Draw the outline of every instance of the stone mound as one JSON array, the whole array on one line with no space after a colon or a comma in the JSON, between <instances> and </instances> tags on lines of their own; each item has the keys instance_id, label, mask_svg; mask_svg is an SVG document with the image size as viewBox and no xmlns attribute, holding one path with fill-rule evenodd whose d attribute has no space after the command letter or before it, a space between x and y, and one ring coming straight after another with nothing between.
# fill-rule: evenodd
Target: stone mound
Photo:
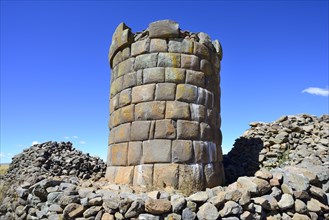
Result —
<instances>
[{"instance_id":1,"label":"stone mound","mask_svg":"<svg viewBox=\"0 0 329 220\"><path fill-rule=\"evenodd\" d=\"M76 176L82 179L90 179L97 180L104 176L106 168L106 165L103 160L98 157L94 157L75 149L70 142L63 142L59 143L55 142L47 142L34 145L26 149L21 153L13 157L7 173L3 179L12 180L16 182L28 182L31 184L48 177L65 175Z\"/></svg>"},{"instance_id":2,"label":"stone mound","mask_svg":"<svg viewBox=\"0 0 329 220\"><path fill-rule=\"evenodd\" d=\"M329 115L325 115L318 117L305 114L299 115L283 116L271 123L255 122L250 123L251 128L245 132L240 138L236 139L233 149L223 158L226 177L226 183L231 183L235 181L241 176L252 176L258 170L263 167L269 169L278 167L293 166L297 165L302 167L309 166L309 164L316 165L320 165L329 168Z\"/></svg>"}]
</instances>

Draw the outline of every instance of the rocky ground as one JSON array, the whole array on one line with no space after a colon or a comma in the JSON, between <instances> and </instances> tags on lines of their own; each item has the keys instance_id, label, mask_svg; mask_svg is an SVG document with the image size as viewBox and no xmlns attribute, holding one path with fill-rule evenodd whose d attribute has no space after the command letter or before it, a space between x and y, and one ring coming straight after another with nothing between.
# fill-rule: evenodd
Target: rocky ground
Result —
<instances>
[{"instance_id":1,"label":"rocky ground","mask_svg":"<svg viewBox=\"0 0 329 220\"><path fill-rule=\"evenodd\" d=\"M112 219L231 219L329 219L329 209L328 205L329 191L329 157L328 153L329 127L329 116L325 115L318 118L310 115L298 115L294 116L285 116L272 123L265 123L255 122L250 124L251 128L244 133L242 137L238 138L231 152L224 156L226 178L231 184L227 186L220 186L195 193L191 195L186 195L168 188L161 191L138 191L127 186L110 184L102 179L105 169L105 163L98 158L92 157L75 150L70 143L61 143L51 142L35 145L14 157L7 174L1 183L7 187L6 194L0 206L0 219L97 219L101 220Z\"/></svg>"}]
</instances>

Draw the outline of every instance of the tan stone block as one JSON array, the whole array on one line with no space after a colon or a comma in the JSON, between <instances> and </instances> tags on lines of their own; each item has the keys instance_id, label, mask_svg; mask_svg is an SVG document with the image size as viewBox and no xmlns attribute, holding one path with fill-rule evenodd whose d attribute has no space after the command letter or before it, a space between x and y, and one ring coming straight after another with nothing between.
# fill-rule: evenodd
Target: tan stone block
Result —
<instances>
[{"instance_id":1,"label":"tan stone block","mask_svg":"<svg viewBox=\"0 0 329 220\"><path fill-rule=\"evenodd\" d=\"M174 67L179 68L180 66L180 54L174 53L159 53L158 57L157 66L160 67Z\"/></svg>"},{"instance_id":2,"label":"tan stone block","mask_svg":"<svg viewBox=\"0 0 329 220\"><path fill-rule=\"evenodd\" d=\"M135 58L130 58L118 64L118 77L119 77L123 75L134 71L133 68Z\"/></svg>"},{"instance_id":3,"label":"tan stone block","mask_svg":"<svg viewBox=\"0 0 329 220\"><path fill-rule=\"evenodd\" d=\"M131 140L148 140L149 136L150 124L152 123L149 121L133 121L131 127Z\"/></svg>"},{"instance_id":4,"label":"tan stone block","mask_svg":"<svg viewBox=\"0 0 329 220\"><path fill-rule=\"evenodd\" d=\"M184 83L185 81L185 69L177 68L171 68L167 67L169 68L165 68L165 82L176 83Z\"/></svg>"},{"instance_id":5,"label":"tan stone block","mask_svg":"<svg viewBox=\"0 0 329 220\"><path fill-rule=\"evenodd\" d=\"M205 121L205 120L207 116L207 111L205 106L196 104L190 104L191 120L196 121L202 122Z\"/></svg>"},{"instance_id":6,"label":"tan stone block","mask_svg":"<svg viewBox=\"0 0 329 220\"><path fill-rule=\"evenodd\" d=\"M159 83L156 85L155 100L160 101L175 100L176 86L176 84L172 83Z\"/></svg>"},{"instance_id":7,"label":"tan stone block","mask_svg":"<svg viewBox=\"0 0 329 220\"><path fill-rule=\"evenodd\" d=\"M131 56L138 56L136 55L147 53L149 51L150 43L150 39L146 38L147 39L141 40L136 42L131 45Z\"/></svg>"},{"instance_id":8,"label":"tan stone block","mask_svg":"<svg viewBox=\"0 0 329 220\"><path fill-rule=\"evenodd\" d=\"M151 54L146 54L138 55L135 60L134 67L135 70L150 68L158 66L157 65L158 54L156 53L149 53Z\"/></svg>"},{"instance_id":9,"label":"tan stone block","mask_svg":"<svg viewBox=\"0 0 329 220\"><path fill-rule=\"evenodd\" d=\"M124 89L138 85L137 84L137 74L136 72L133 72L129 73L123 76L123 80L122 89Z\"/></svg>"},{"instance_id":10,"label":"tan stone block","mask_svg":"<svg viewBox=\"0 0 329 220\"><path fill-rule=\"evenodd\" d=\"M208 141L212 141L214 139L213 135L213 131L211 127L207 124L202 122L200 124L200 136L201 140Z\"/></svg>"},{"instance_id":11,"label":"tan stone block","mask_svg":"<svg viewBox=\"0 0 329 220\"><path fill-rule=\"evenodd\" d=\"M200 60L197 56L193 55L189 55L181 54L181 68L189 69L194 70L200 70Z\"/></svg>"},{"instance_id":12,"label":"tan stone block","mask_svg":"<svg viewBox=\"0 0 329 220\"><path fill-rule=\"evenodd\" d=\"M172 143L172 162L177 163L188 163L193 161L193 152L192 141L188 140L174 140Z\"/></svg>"},{"instance_id":13,"label":"tan stone block","mask_svg":"<svg viewBox=\"0 0 329 220\"><path fill-rule=\"evenodd\" d=\"M199 191L204 189L204 181L203 165L201 164L194 164L190 165L180 164L179 167L179 189L186 192L186 193L190 194L194 192Z\"/></svg>"},{"instance_id":14,"label":"tan stone block","mask_svg":"<svg viewBox=\"0 0 329 220\"><path fill-rule=\"evenodd\" d=\"M111 146L113 145L109 144L108 143L107 156L106 164L107 166L111 166L112 151L110 150L112 149Z\"/></svg>"},{"instance_id":15,"label":"tan stone block","mask_svg":"<svg viewBox=\"0 0 329 220\"><path fill-rule=\"evenodd\" d=\"M187 39L176 38L169 41L168 47L168 51L170 52L177 53L183 53L192 54L193 52L193 42Z\"/></svg>"},{"instance_id":16,"label":"tan stone block","mask_svg":"<svg viewBox=\"0 0 329 220\"><path fill-rule=\"evenodd\" d=\"M171 38L178 37L179 35L179 25L177 22L169 20L159 20L161 21L157 21L150 23L148 29L150 38Z\"/></svg>"},{"instance_id":17,"label":"tan stone block","mask_svg":"<svg viewBox=\"0 0 329 220\"><path fill-rule=\"evenodd\" d=\"M143 142L143 162L147 164L148 163L170 163L171 161L171 141L169 140L149 140Z\"/></svg>"},{"instance_id":18,"label":"tan stone block","mask_svg":"<svg viewBox=\"0 0 329 220\"><path fill-rule=\"evenodd\" d=\"M151 121L150 129L149 134L149 140L155 139L154 138L155 125L156 123L155 122L157 121Z\"/></svg>"},{"instance_id":19,"label":"tan stone block","mask_svg":"<svg viewBox=\"0 0 329 220\"><path fill-rule=\"evenodd\" d=\"M175 139L176 137L176 130L175 126L174 121L169 119L164 119L166 120L157 120L156 123L154 137L158 139L164 138L162 139Z\"/></svg>"},{"instance_id":20,"label":"tan stone block","mask_svg":"<svg viewBox=\"0 0 329 220\"><path fill-rule=\"evenodd\" d=\"M204 169L205 179L206 187L208 188L212 188L221 184L221 177L219 176L223 175L220 173L219 163L210 163L205 165L204 164Z\"/></svg>"},{"instance_id":21,"label":"tan stone block","mask_svg":"<svg viewBox=\"0 0 329 220\"><path fill-rule=\"evenodd\" d=\"M164 188L167 187L173 187L174 189L178 189L179 166L178 164L154 164L153 184L156 187Z\"/></svg>"},{"instance_id":22,"label":"tan stone block","mask_svg":"<svg viewBox=\"0 0 329 220\"><path fill-rule=\"evenodd\" d=\"M167 52L167 44L165 39L151 39L150 46L150 52Z\"/></svg>"},{"instance_id":23,"label":"tan stone block","mask_svg":"<svg viewBox=\"0 0 329 220\"><path fill-rule=\"evenodd\" d=\"M141 165L135 166L134 172L133 185L136 186L147 187L151 187L153 184L153 165L149 164L145 164Z\"/></svg>"},{"instance_id":24,"label":"tan stone block","mask_svg":"<svg viewBox=\"0 0 329 220\"><path fill-rule=\"evenodd\" d=\"M122 59L125 60L129 58L130 56L130 50L131 52L130 47L127 47L123 49L122 52Z\"/></svg>"},{"instance_id":25,"label":"tan stone block","mask_svg":"<svg viewBox=\"0 0 329 220\"><path fill-rule=\"evenodd\" d=\"M184 139L195 140L199 138L199 122L182 120L178 120L177 123L177 138L180 139Z\"/></svg>"},{"instance_id":26,"label":"tan stone block","mask_svg":"<svg viewBox=\"0 0 329 220\"><path fill-rule=\"evenodd\" d=\"M115 183L120 184L132 184L133 179L134 167L135 166L129 166L125 167L117 167L117 171L115 179Z\"/></svg>"},{"instance_id":27,"label":"tan stone block","mask_svg":"<svg viewBox=\"0 0 329 220\"><path fill-rule=\"evenodd\" d=\"M178 86L177 84L176 95L176 100L181 101L195 103L193 102L197 102L198 94L198 87L194 86L195 85L183 84L179 84Z\"/></svg>"},{"instance_id":28,"label":"tan stone block","mask_svg":"<svg viewBox=\"0 0 329 220\"><path fill-rule=\"evenodd\" d=\"M116 95L112 97L114 98L110 99L110 114L111 114L115 111L113 110L117 110L119 106L119 94Z\"/></svg>"},{"instance_id":29,"label":"tan stone block","mask_svg":"<svg viewBox=\"0 0 329 220\"><path fill-rule=\"evenodd\" d=\"M190 113L189 104L183 102L175 101L167 101L166 108L166 118L175 119L190 119Z\"/></svg>"},{"instance_id":30,"label":"tan stone block","mask_svg":"<svg viewBox=\"0 0 329 220\"><path fill-rule=\"evenodd\" d=\"M111 82L110 80L111 84L118 76L118 66L115 66L115 68L114 66L112 70L111 68Z\"/></svg>"},{"instance_id":31,"label":"tan stone block","mask_svg":"<svg viewBox=\"0 0 329 220\"><path fill-rule=\"evenodd\" d=\"M130 141L130 123L125 123L127 124L123 124L118 126L115 131L115 135L114 139L115 143L118 143Z\"/></svg>"},{"instance_id":32,"label":"tan stone block","mask_svg":"<svg viewBox=\"0 0 329 220\"><path fill-rule=\"evenodd\" d=\"M207 163L208 161L208 152L206 147L207 147L204 141L193 141L193 145L195 158L195 162L198 163Z\"/></svg>"},{"instance_id":33,"label":"tan stone block","mask_svg":"<svg viewBox=\"0 0 329 220\"><path fill-rule=\"evenodd\" d=\"M129 88L130 89L126 89L122 91L121 92L119 96L119 105L120 107L128 105L131 103L131 89Z\"/></svg>"},{"instance_id":34,"label":"tan stone block","mask_svg":"<svg viewBox=\"0 0 329 220\"><path fill-rule=\"evenodd\" d=\"M204 142L206 143L206 147L208 154L208 159L209 163L214 163L218 161L217 146L214 142L208 141L210 142Z\"/></svg>"},{"instance_id":35,"label":"tan stone block","mask_svg":"<svg viewBox=\"0 0 329 220\"><path fill-rule=\"evenodd\" d=\"M118 51L116 55L114 57L112 63L113 67L114 67L119 63L123 61L121 51Z\"/></svg>"},{"instance_id":36,"label":"tan stone block","mask_svg":"<svg viewBox=\"0 0 329 220\"><path fill-rule=\"evenodd\" d=\"M114 138L115 134L114 136L115 132L115 128L114 128L112 129L111 129L108 139L108 145L115 143L114 142Z\"/></svg>"},{"instance_id":37,"label":"tan stone block","mask_svg":"<svg viewBox=\"0 0 329 220\"><path fill-rule=\"evenodd\" d=\"M148 101L152 101L154 98L154 96L155 84L149 84L147 85L143 85L134 87L132 90L132 103L136 103Z\"/></svg>"},{"instance_id":38,"label":"tan stone block","mask_svg":"<svg viewBox=\"0 0 329 220\"><path fill-rule=\"evenodd\" d=\"M199 71L187 70L186 73L186 83L194 85L201 87L205 87L205 80L204 73Z\"/></svg>"},{"instance_id":39,"label":"tan stone block","mask_svg":"<svg viewBox=\"0 0 329 220\"><path fill-rule=\"evenodd\" d=\"M128 122L132 122L134 119L134 105L132 104L133 105L129 105L121 108L120 111L120 124Z\"/></svg>"},{"instance_id":40,"label":"tan stone block","mask_svg":"<svg viewBox=\"0 0 329 220\"><path fill-rule=\"evenodd\" d=\"M110 162L111 166L125 166L127 165L128 153L128 143L121 143L119 144L114 144L110 146L111 156L110 154L111 158Z\"/></svg>"},{"instance_id":41,"label":"tan stone block","mask_svg":"<svg viewBox=\"0 0 329 220\"><path fill-rule=\"evenodd\" d=\"M209 60L210 56L209 49L204 45L200 43L196 42L194 42L194 51L193 53L198 56L202 58L207 59Z\"/></svg>"},{"instance_id":42,"label":"tan stone block","mask_svg":"<svg viewBox=\"0 0 329 220\"><path fill-rule=\"evenodd\" d=\"M117 171L117 167L113 166L107 166L106 173L105 172L105 177L109 182L113 183L115 182L115 178Z\"/></svg>"},{"instance_id":43,"label":"tan stone block","mask_svg":"<svg viewBox=\"0 0 329 220\"><path fill-rule=\"evenodd\" d=\"M137 80L136 78L136 85L142 85L143 83L143 70L138 70L136 76Z\"/></svg>"},{"instance_id":44,"label":"tan stone block","mask_svg":"<svg viewBox=\"0 0 329 220\"><path fill-rule=\"evenodd\" d=\"M200 63L200 68L203 73L204 71L205 76L211 76L213 75L213 71L211 63L207 60L206 59L202 59Z\"/></svg>"},{"instance_id":45,"label":"tan stone block","mask_svg":"<svg viewBox=\"0 0 329 220\"><path fill-rule=\"evenodd\" d=\"M113 81L110 87L110 93L111 97L112 97L122 90L123 77L119 77Z\"/></svg>"},{"instance_id":46,"label":"tan stone block","mask_svg":"<svg viewBox=\"0 0 329 220\"><path fill-rule=\"evenodd\" d=\"M115 111L111 114L110 119L109 128L112 129L112 128L117 126L117 125L121 124L121 109L119 109Z\"/></svg>"},{"instance_id":47,"label":"tan stone block","mask_svg":"<svg viewBox=\"0 0 329 220\"><path fill-rule=\"evenodd\" d=\"M128 166L135 165L137 165L141 163L142 155L142 143L141 141L138 141L134 142L129 142L128 149Z\"/></svg>"},{"instance_id":48,"label":"tan stone block","mask_svg":"<svg viewBox=\"0 0 329 220\"><path fill-rule=\"evenodd\" d=\"M136 104L135 109L135 120L155 120L162 119L164 118L165 108L165 102L163 101L154 101L152 102L148 102Z\"/></svg>"},{"instance_id":49,"label":"tan stone block","mask_svg":"<svg viewBox=\"0 0 329 220\"><path fill-rule=\"evenodd\" d=\"M143 82L144 84L151 83L159 83L164 82L165 78L164 74L165 70L165 68L163 67L154 67L156 68L152 68L144 69L143 72Z\"/></svg>"}]
</instances>

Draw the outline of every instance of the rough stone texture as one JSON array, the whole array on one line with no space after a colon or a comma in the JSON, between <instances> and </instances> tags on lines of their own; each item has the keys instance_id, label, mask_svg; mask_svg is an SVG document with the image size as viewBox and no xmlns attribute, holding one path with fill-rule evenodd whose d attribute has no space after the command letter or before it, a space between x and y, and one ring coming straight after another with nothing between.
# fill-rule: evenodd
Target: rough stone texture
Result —
<instances>
[{"instance_id":1,"label":"rough stone texture","mask_svg":"<svg viewBox=\"0 0 329 220\"><path fill-rule=\"evenodd\" d=\"M108 142L109 147L107 164L108 168L106 176L109 181L132 183L136 186L151 187L155 186L161 188L169 186L186 191L201 189L223 183L224 179L222 160L220 122L220 103L219 72L222 53L221 47L218 41L212 42L209 36L205 33L201 32L197 34L181 30L176 22L168 20L152 22L146 31L134 33L123 23L119 25L113 36L112 44L109 55L110 64L112 69L111 74L109 135ZM166 178L158 182L154 175L160 175L158 163L166 167L165 162L172 171L160 174ZM120 173L127 165L128 178L124 179L124 174ZM124 218L123 213L112 213L117 218ZM133 207L128 216L137 214ZM192 214L185 210L186 215L195 216L196 212ZM169 217L178 218L178 213L173 214ZM143 175L153 175L152 177L143 177ZM125 146L120 149L118 144ZM191 184L186 184L187 179ZM136 207L140 206L136 203Z\"/></svg>"}]
</instances>

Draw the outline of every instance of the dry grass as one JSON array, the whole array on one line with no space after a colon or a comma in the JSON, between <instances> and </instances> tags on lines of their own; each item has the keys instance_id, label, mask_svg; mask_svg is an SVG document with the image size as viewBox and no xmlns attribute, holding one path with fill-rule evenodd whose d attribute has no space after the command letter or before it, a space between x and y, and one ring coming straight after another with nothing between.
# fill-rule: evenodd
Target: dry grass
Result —
<instances>
[{"instance_id":1,"label":"dry grass","mask_svg":"<svg viewBox=\"0 0 329 220\"><path fill-rule=\"evenodd\" d=\"M0 164L0 177L6 173L9 167L9 164Z\"/></svg>"}]
</instances>

